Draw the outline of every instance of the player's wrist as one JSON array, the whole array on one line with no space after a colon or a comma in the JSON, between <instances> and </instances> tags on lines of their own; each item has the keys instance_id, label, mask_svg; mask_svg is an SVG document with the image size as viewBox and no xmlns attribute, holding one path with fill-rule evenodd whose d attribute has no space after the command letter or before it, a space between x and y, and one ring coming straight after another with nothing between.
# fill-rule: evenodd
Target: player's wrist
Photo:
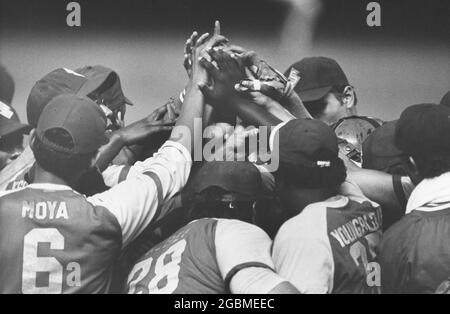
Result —
<instances>
[{"instance_id":1,"label":"player's wrist","mask_svg":"<svg viewBox=\"0 0 450 314\"><path fill-rule=\"evenodd\" d=\"M110 138L110 143L115 146L120 147L126 146L128 143L128 141L126 133L124 130L118 130L114 132L113 132Z\"/></svg>"}]
</instances>

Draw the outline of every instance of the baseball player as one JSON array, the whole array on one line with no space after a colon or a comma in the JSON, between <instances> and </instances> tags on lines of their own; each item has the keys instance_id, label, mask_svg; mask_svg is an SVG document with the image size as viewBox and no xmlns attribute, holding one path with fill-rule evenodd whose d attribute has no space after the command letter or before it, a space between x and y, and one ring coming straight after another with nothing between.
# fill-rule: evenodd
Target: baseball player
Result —
<instances>
[{"instance_id":1,"label":"baseball player","mask_svg":"<svg viewBox=\"0 0 450 314\"><path fill-rule=\"evenodd\" d=\"M255 216L254 208L261 186L260 172L250 162L225 162L209 162L204 164L191 180L187 188L195 199L190 209L185 210L191 222L177 231L167 239L152 248L136 262L129 275L126 289L127 293L148 294L171 293L177 294L190 293L204 294L243 293L285 293L296 292L293 287L274 272L270 255L271 241L265 232L253 224Z\"/></svg>"},{"instance_id":2,"label":"baseball player","mask_svg":"<svg viewBox=\"0 0 450 314\"><path fill-rule=\"evenodd\" d=\"M103 80L98 79L91 81L85 76L66 68L59 68L42 77L33 87L29 95L27 102L27 115L28 121L31 127L36 128L41 113L50 100L59 95L66 93L77 93L80 95L85 95L90 94L99 88L107 79L109 75L103 76ZM35 161L31 148L27 146L22 154L12 163L0 173L0 191L5 190L10 190L25 185L33 180L28 176L32 173L31 169ZM124 97L121 91L117 91L119 99Z\"/></svg>"},{"instance_id":3,"label":"baseball player","mask_svg":"<svg viewBox=\"0 0 450 314\"><path fill-rule=\"evenodd\" d=\"M345 168L338 156L338 148L337 137L329 127L317 120L292 120L279 128L280 167L276 174L278 194L286 210L294 216L282 225L275 238L272 254L276 269L280 275L286 278L302 293L378 293L380 289L380 271L376 259L382 231L382 213L380 207L366 198L356 185L345 181Z\"/></svg>"},{"instance_id":4,"label":"baseball player","mask_svg":"<svg viewBox=\"0 0 450 314\"><path fill-rule=\"evenodd\" d=\"M54 98L45 108L39 121L31 146L37 162L34 183L20 190L3 193L0 199L1 234L0 247L0 264L5 266L0 272L0 292L5 293L76 293L108 292L111 276L112 264L122 248L135 238L158 214L157 210L163 200L177 192L186 182L191 162L189 150L180 143L168 141L155 157L135 166L140 170L109 191L87 198L73 191L68 184L90 164L99 147L107 141L105 117L98 107L89 99L74 95L62 95Z\"/></svg>"},{"instance_id":5,"label":"baseball player","mask_svg":"<svg viewBox=\"0 0 450 314\"><path fill-rule=\"evenodd\" d=\"M189 83L184 104L171 137L152 158L135 164L124 181L107 191L88 198L76 192L69 186L72 181L91 165L100 147L106 143L106 117L97 104L88 98L72 94L66 94L55 97L45 106L39 119L31 145L36 161L36 168L33 183L20 190L4 192L0 195L0 283L0 293L107 293L110 288L114 265L121 251L153 222L161 218L160 208L165 199L169 199L183 187L189 175L192 162L191 151L193 144L194 120L202 117L205 100L197 84L208 79L207 74L198 63L198 54L204 45L195 46L193 72ZM202 44L215 45L215 37Z\"/></svg>"},{"instance_id":6,"label":"baseball player","mask_svg":"<svg viewBox=\"0 0 450 314\"><path fill-rule=\"evenodd\" d=\"M29 96L27 107L27 114L30 122L34 127L43 109L50 100L59 94L68 93L76 93L80 95L88 94L91 98L95 100L105 114L109 114L108 123L109 142L101 151L97 158L95 166L85 173L75 185L75 189L83 194L91 195L106 190L108 186L116 185L119 181L121 169L117 167L109 167L111 161L126 147L137 143L141 140L148 139L153 134L165 131L170 132L173 121L161 120L161 116L165 114L165 107L155 111L147 117L125 128L122 119L125 112L124 105L131 103L123 94L117 74L110 69L101 66L85 67L81 70L85 75L63 68L56 69L45 76L35 84ZM35 160L31 148L27 147L19 157L0 174L0 190L12 190L24 186L33 181L34 164ZM119 112L115 108L122 108ZM119 126L123 128L117 130ZM103 172L103 177L99 172Z\"/></svg>"},{"instance_id":7,"label":"baseball player","mask_svg":"<svg viewBox=\"0 0 450 314\"><path fill-rule=\"evenodd\" d=\"M296 86L295 90L303 102L307 110L314 118L319 119L329 125L332 125L342 118L349 116L356 115L357 97L353 86L351 86L344 72L338 63L333 59L325 57L307 57L295 63L289 67L285 73L287 77L293 68L300 73L301 78Z\"/></svg>"},{"instance_id":8,"label":"baseball player","mask_svg":"<svg viewBox=\"0 0 450 314\"><path fill-rule=\"evenodd\" d=\"M448 240L450 232L450 192L449 188L450 176L450 146L447 140L450 135L450 109L446 106L431 104L412 105L403 111L397 123L395 134L395 141L399 148L408 156L415 168L420 181L409 197L406 209L406 215L386 231L383 237L379 259L382 271L382 289L384 293L433 293L437 291L446 292L450 270L450 245Z\"/></svg>"}]
</instances>

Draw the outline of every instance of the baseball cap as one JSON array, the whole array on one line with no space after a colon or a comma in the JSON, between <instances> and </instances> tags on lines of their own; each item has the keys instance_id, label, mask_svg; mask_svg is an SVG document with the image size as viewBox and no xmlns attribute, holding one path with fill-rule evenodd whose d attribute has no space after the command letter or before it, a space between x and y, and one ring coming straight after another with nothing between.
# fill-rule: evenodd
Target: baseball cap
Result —
<instances>
[{"instance_id":1,"label":"baseball cap","mask_svg":"<svg viewBox=\"0 0 450 314\"><path fill-rule=\"evenodd\" d=\"M445 106L450 107L450 91L448 91L443 97L440 102L440 105L444 105Z\"/></svg>"},{"instance_id":2,"label":"baseball cap","mask_svg":"<svg viewBox=\"0 0 450 314\"><path fill-rule=\"evenodd\" d=\"M190 181L187 188L192 194L198 194L211 187L219 187L226 191L238 194L240 196L245 199L254 199L259 195L262 185L261 175L258 169L250 162L238 161L213 161L203 163Z\"/></svg>"},{"instance_id":3,"label":"baseball cap","mask_svg":"<svg viewBox=\"0 0 450 314\"><path fill-rule=\"evenodd\" d=\"M300 76L300 80L294 89L302 100L305 102L315 101L320 99L330 92L333 86L349 85L348 79L339 64L333 59L325 57L307 57L291 65L286 72L285 75L289 75L290 69L294 68L299 71Z\"/></svg>"},{"instance_id":4,"label":"baseball cap","mask_svg":"<svg viewBox=\"0 0 450 314\"><path fill-rule=\"evenodd\" d=\"M366 169L370 169L383 171L388 170L397 165L400 165L403 161L406 155L395 145L395 132L397 121L390 121L385 123L370 134L362 145L362 167Z\"/></svg>"},{"instance_id":5,"label":"baseball cap","mask_svg":"<svg viewBox=\"0 0 450 314\"><path fill-rule=\"evenodd\" d=\"M93 84L86 76L66 68L58 68L37 81L30 93L27 102L27 116L29 124L35 127L44 108L54 97L63 94L77 94L85 96L91 93L100 87L103 82L97 81Z\"/></svg>"},{"instance_id":6,"label":"baseball cap","mask_svg":"<svg viewBox=\"0 0 450 314\"><path fill-rule=\"evenodd\" d=\"M279 158L280 162L290 164L294 166L298 165L306 167L330 167L331 162L338 157L338 140L336 135L330 127L321 121L308 119L304 120L294 119L285 124L279 131Z\"/></svg>"},{"instance_id":7,"label":"baseball cap","mask_svg":"<svg viewBox=\"0 0 450 314\"><path fill-rule=\"evenodd\" d=\"M23 134L28 134L31 129L29 125L21 123L17 114L15 110L11 107L4 103L0 101L0 138L4 136L9 135L13 133L20 132Z\"/></svg>"},{"instance_id":8,"label":"baseball cap","mask_svg":"<svg viewBox=\"0 0 450 314\"><path fill-rule=\"evenodd\" d=\"M88 82L81 88L80 93L87 95L92 91L99 89L106 104L112 110L118 109L123 104L133 105L133 103L124 95L118 74L110 68L100 65L96 65L92 66L85 66L76 70L76 72L88 77Z\"/></svg>"},{"instance_id":9,"label":"baseball cap","mask_svg":"<svg viewBox=\"0 0 450 314\"><path fill-rule=\"evenodd\" d=\"M44 109L39 119L36 131L37 138L45 145L59 152L71 154L83 154L95 152L101 146L108 142L105 132L106 128L106 118L101 110L93 101L86 97L73 94L63 94L52 99ZM47 136L48 132L55 129L65 130L70 136L74 147L68 148L64 147L57 143Z\"/></svg>"},{"instance_id":10,"label":"baseball cap","mask_svg":"<svg viewBox=\"0 0 450 314\"><path fill-rule=\"evenodd\" d=\"M429 154L450 154L450 107L427 103L410 106L403 111L397 123L395 133L395 142L398 148L409 156Z\"/></svg>"}]
</instances>

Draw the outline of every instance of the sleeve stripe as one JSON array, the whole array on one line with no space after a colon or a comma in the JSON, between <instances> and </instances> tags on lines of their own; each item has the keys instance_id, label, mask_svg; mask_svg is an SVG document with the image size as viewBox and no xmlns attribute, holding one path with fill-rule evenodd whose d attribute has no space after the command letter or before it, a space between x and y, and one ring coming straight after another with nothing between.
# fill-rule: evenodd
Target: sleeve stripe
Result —
<instances>
[{"instance_id":1,"label":"sleeve stripe","mask_svg":"<svg viewBox=\"0 0 450 314\"><path fill-rule=\"evenodd\" d=\"M118 183L120 183L124 181L127 177L131 168L130 166L124 166L120 172L118 180Z\"/></svg>"},{"instance_id":2,"label":"sleeve stripe","mask_svg":"<svg viewBox=\"0 0 450 314\"><path fill-rule=\"evenodd\" d=\"M157 198L158 202L157 205L157 209L154 216L153 221L154 221L159 218L161 211L163 203L163 194L162 185L160 179L157 174L156 174L153 172L145 172L144 175L146 175L150 177L154 182L157 188Z\"/></svg>"},{"instance_id":3,"label":"sleeve stripe","mask_svg":"<svg viewBox=\"0 0 450 314\"><path fill-rule=\"evenodd\" d=\"M230 270L226 276L224 283L225 285L225 290L227 294L231 293L229 285L234 275L236 275L240 270L251 267L256 267L265 268L271 270L275 273L274 269L263 263L257 262L246 262L248 263L244 263L237 265Z\"/></svg>"}]
</instances>

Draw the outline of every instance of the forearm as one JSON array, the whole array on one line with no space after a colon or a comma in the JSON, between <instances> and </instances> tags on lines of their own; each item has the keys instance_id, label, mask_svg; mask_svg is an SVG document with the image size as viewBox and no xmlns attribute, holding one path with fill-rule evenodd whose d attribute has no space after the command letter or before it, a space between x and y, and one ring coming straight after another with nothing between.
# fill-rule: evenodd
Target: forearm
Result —
<instances>
[{"instance_id":1,"label":"forearm","mask_svg":"<svg viewBox=\"0 0 450 314\"><path fill-rule=\"evenodd\" d=\"M291 120L296 119L296 117L279 103L275 101L270 101L265 107L268 112L283 122L286 122Z\"/></svg>"},{"instance_id":2,"label":"forearm","mask_svg":"<svg viewBox=\"0 0 450 314\"><path fill-rule=\"evenodd\" d=\"M299 119L312 119L312 117L308 111L305 107L302 101L298 95L295 91L292 91L289 96L285 97L282 101L283 108L284 107L294 116Z\"/></svg>"},{"instance_id":3,"label":"forearm","mask_svg":"<svg viewBox=\"0 0 450 314\"><path fill-rule=\"evenodd\" d=\"M190 147L193 147L194 133L194 129L195 121L202 121L200 120L203 116L204 98L203 94L195 83L190 83L187 88L187 92L184 101L181 111L181 113L173 130L170 138L171 140L179 143L188 149L189 152L192 152ZM187 131L190 134L186 134Z\"/></svg>"},{"instance_id":4,"label":"forearm","mask_svg":"<svg viewBox=\"0 0 450 314\"><path fill-rule=\"evenodd\" d=\"M260 126L264 126L271 127L279 124L283 121L276 117L265 109L249 100L242 98L233 101L233 107L238 116L249 125Z\"/></svg>"},{"instance_id":5,"label":"forearm","mask_svg":"<svg viewBox=\"0 0 450 314\"><path fill-rule=\"evenodd\" d=\"M100 151L96 159L95 164L102 173L106 168L107 168L114 158L118 155L121 150L125 145L125 143L122 139L120 135L120 131L118 132L114 132L111 137L108 143L100 149Z\"/></svg>"}]
</instances>

